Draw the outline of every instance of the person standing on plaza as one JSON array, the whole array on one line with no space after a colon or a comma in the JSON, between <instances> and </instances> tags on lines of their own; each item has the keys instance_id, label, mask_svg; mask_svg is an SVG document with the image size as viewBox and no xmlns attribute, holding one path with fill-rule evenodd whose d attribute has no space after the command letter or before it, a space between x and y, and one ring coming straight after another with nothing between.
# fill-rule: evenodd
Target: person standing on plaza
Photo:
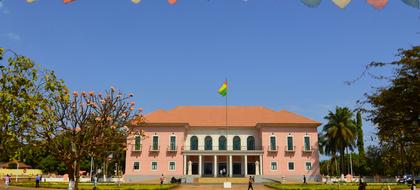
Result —
<instances>
[{"instance_id":1,"label":"person standing on plaza","mask_svg":"<svg viewBox=\"0 0 420 190\"><path fill-rule=\"evenodd\" d=\"M163 174L162 174L160 178L160 184L162 185L164 182L165 178Z\"/></svg>"},{"instance_id":2,"label":"person standing on plaza","mask_svg":"<svg viewBox=\"0 0 420 190\"><path fill-rule=\"evenodd\" d=\"M254 178L251 176L249 176L248 189L249 190L251 189L254 190L253 188Z\"/></svg>"},{"instance_id":3,"label":"person standing on plaza","mask_svg":"<svg viewBox=\"0 0 420 190\"><path fill-rule=\"evenodd\" d=\"M36 181L36 188L40 187L39 186L39 185L41 178L39 174L37 174L35 179Z\"/></svg>"},{"instance_id":4,"label":"person standing on plaza","mask_svg":"<svg viewBox=\"0 0 420 190\"><path fill-rule=\"evenodd\" d=\"M303 179L303 183L306 184L306 176L304 174Z\"/></svg>"},{"instance_id":5,"label":"person standing on plaza","mask_svg":"<svg viewBox=\"0 0 420 190\"><path fill-rule=\"evenodd\" d=\"M4 177L5 185L6 189L7 189L10 183L10 176L7 174L5 178Z\"/></svg>"}]
</instances>

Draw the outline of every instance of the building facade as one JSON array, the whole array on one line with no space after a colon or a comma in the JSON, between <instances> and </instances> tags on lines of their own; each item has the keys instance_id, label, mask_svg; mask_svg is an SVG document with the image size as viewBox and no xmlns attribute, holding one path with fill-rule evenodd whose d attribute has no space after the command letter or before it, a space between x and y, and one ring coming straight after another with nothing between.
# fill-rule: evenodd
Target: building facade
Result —
<instances>
[{"instance_id":1,"label":"building facade","mask_svg":"<svg viewBox=\"0 0 420 190\"><path fill-rule=\"evenodd\" d=\"M270 178L301 179L305 175L308 180L318 180L320 176L317 127L320 123L296 114L283 110L277 111L257 106L180 106L170 110L158 110L145 116L145 124L134 129L137 132L144 131L145 137L134 135L128 138L126 157L125 180L132 181L163 175L168 176L218 177L222 176L239 177L254 175Z\"/></svg>"}]
</instances>

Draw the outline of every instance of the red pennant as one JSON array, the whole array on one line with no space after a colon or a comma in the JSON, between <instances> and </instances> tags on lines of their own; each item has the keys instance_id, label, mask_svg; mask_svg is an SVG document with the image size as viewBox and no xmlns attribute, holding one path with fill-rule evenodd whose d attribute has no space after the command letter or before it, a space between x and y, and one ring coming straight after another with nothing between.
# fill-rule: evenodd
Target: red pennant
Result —
<instances>
[{"instance_id":1,"label":"red pennant","mask_svg":"<svg viewBox=\"0 0 420 190\"><path fill-rule=\"evenodd\" d=\"M373 7L377 9L381 9L385 7L387 5L388 1L389 0L368 0L368 4L372 5Z\"/></svg>"},{"instance_id":2,"label":"red pennant","mask_svg":"<svg viewBox=\"0 0 420 190\"><path fill-rule=\"evenodd\" d=\"M168 0L168 2L171 6L172 5L176 4L177 0Z\"/></svg>"},{"instance_id":3,"label":"red pennant","mask_svg":"<svg viewBox=\"0 0 420 190\"><path fill-rule=\"evenodd\" d=\"M66 4L74 2L76 0L64 0L62 1Z\"/></svg>"}]
</instances>

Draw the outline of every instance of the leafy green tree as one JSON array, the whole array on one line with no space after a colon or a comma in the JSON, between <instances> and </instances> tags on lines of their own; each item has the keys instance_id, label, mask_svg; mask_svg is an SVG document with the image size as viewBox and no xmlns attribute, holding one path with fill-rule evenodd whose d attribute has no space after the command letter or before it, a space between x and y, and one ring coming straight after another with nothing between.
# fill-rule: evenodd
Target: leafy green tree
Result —
<instances>
[{"instance_id":1,"label":"leafy green tree","mask_svg":"<svg viewBox=\"0 0 420 190\"><path fill-rule=\"evenodd\" d=\"M410 49L404 50L400 49L398 55L398 60L389 63L377 62L373 62L369 64L363 74L367 73L376 79L388 82L384 86L374 88L374 91L366 94L366 100L358 101L363 105L363 110L369 114L369 119L377 126L379 140L382 146L392 147L398 150L398 155L401 164L399 167L403 168L404 172L412 172L414 175L419 172L420 165L418 162L420 146L419 142L420 116L420 46L415 46ZM382 67L388 67L392 69L392 76L377 75L370 72L371 68L380 68Z\"/></svg>"},{"instance_id":2,"label":"leafy green tree","mask_svg":"<svg viewBox=\"0 0 420 190\"><path fill-rule=\"evenodd\" d=\"M362 120L361 111L359 111L357 112L356 121L357 139L357 146L359 154L358 157L359 165L358 170L362 173L360 174L365 174L364 168L366 167L365 158L364 139L363 135Z\"/></svg>"},{"instance_id":3,"label":"leafy green tree","mask_svg":"<svg viewBox=\"0 0 420 190\"><path fill-rule=\"evenodd\" d=\"M322 152L327 153L327 155L335 155L338 151L340 154L340 173L343 173L345 165L344 162L345 149L348 148L352 151L355 144L356 137L355 124L352 118L353 114L348 107L336 107L335 113L330 111L327 116L323 117L329 122L323 127L323 133L321 138L322 140L321 146Z\"/></svg>"},{"instance_id":4,"label":"leafy green tree","mask_svg":"<svg viewBox=\"0 0 420 190\"><path fill-rule=\"evenodd\" d=\"M33 140L34 134L33 127L43 125L39 117L45 110L45 106L52 102L52 95L57 94L66 90L66 88L63 81L57 79L53 71L49 71L36 66L34 62L27 57L19 55L13 51L0 48L0 135L0 161L7 161L11 159L19 159L22 146L27 143ZM7 58L7 63L1 62L3 58Z\"/></svg>"},{"instance_id":5,"label":"leafy green tree","mask_svg":"<svg viewBox=\"0 0 420 190\"><path fill-rule=\"evenodd\" d=\"M135 102L129 102L129 100L134 94L124 94L115 90L112 86L111 89L102 94L102 93L95 94L95 92L73 92L73 95L68 94L56 96L55 101L46 108L51 111L44 113L45 120L42 121L49 124L44 127L37 127L36 130L39 138L49 143L45 144L49 149L51 154L61 161L65 163L70 181L70 185L74 184L74 188L77 190L80 176L79 172L84 159L90 157L101 157L104 153L118 149L122 149L126 147L127 137L134 132L139 133L141 136L144 132L132 130L131 126L143 123L143 118L141 113L141 109L134 111Z\"/></svg>"}]
</instances>

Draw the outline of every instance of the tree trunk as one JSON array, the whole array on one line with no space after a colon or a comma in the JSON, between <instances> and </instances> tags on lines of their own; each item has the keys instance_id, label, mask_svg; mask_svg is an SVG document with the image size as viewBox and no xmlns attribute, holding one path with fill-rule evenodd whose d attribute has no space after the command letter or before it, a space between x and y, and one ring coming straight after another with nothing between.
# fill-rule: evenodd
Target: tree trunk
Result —
<instances>
[{"instance_id":1,"label":"tree trunk","mask_svg":"<svg viewBox=\"0 0 420 190\"><path fill-rule=\"evenodd\" d=\"M71 189L72 185L71 186L72 182L76 181L73 179L75 179L74 172L73 164L72 163L68 163L66 164L67 168L67 172L69 176L69 182L68 189Z\"/></svg>"},{"instance_id":2,"label":"tree trunk","mask_svg":"<svg viewBox=\"0 0 420 190\"><path fill-rule=\"evenodd\" d=\"M80 161L75 161L75 190L78 190L78 184L80 180Z\"/></svg>"},{"instance_id":3,"label":"tree trunk","mask_svg":"<svg viewBox=\"0 0 420 190\"><path fill-rule=\"evenodd\" d=\"M344 172L344 151L345 153L344 148L341 148L340 153L341 160L340 161L340 177L342 173L343 174L342 172Z\"/></svg>"}]
</instances>

